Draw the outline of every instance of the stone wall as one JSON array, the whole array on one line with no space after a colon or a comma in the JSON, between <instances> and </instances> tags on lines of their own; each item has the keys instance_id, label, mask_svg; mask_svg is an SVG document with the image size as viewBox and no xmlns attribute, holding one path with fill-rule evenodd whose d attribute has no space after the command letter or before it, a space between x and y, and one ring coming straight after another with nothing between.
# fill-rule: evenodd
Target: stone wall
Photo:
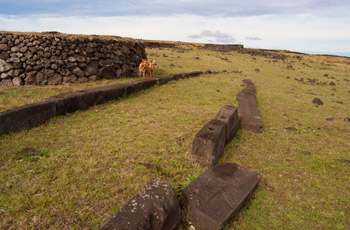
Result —
<instances>
[{"instance_id":1,"label":"stone wall","mask_svg":"<svg viewBox=\"0 0 350 230\"><path fill-rule=\"evenodd\" d=\"M22 33L0 32L0 85L55 85L65 83L82 82L126 76L136 69L143 58L147 58L144 43L137 40L125 39L114 36L95 36L72 35L57 33Z\"/></svg>"},{"instance_id":2,"label":"stone wall","mask_svg":"<svg viewBox=\"0 0 350 230\"><path fill-rule=\"evenodd\" d=\"M240 50L244 48L244 46L240 44L205 44L204 47L204 49L215 51L226 52Z\"/></svg>"}]
</instances>

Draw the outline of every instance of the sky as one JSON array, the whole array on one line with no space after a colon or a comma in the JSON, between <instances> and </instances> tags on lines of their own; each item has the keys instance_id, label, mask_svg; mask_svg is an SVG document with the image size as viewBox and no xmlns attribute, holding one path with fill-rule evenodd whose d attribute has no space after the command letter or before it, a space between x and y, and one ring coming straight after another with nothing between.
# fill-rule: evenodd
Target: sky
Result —
<instances>
[{"instance_id":1,"label":"sky","mask_svg":"<svg viewBox=\"0 0 350 230\"><path fill-rule=\"evenodd\" d=\"M143 39L228 44L242 44L248 48L279 49L318 54L330 54L346 56L350 56L350 0L221 0L128 0L0 0L0 31L13 31L32 32L55 31L64 33L83 34L113 35Z\"/></svg>"}]
</instances>

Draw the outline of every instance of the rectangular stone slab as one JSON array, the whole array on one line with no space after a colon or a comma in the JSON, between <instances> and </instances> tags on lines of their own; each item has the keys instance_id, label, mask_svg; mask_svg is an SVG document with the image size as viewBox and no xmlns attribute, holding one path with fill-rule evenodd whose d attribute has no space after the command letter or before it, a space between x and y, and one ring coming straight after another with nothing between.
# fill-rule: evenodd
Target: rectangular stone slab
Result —
<instances>
[{"instance_id":1,"label":"rectangular stone slab","mask_svg":"<svg viewBox=\"0 0 350 230\"><path fill-rule=\"evenodd\" d=\"M240 126L240 120L238 116L238 109L233 105L229 104L223 106L216 116L215 119L220 120L225 122L227 126L226 131L226 137L225 144L228 144L233 138L236 134Z\"/></svg>"},{"instance_id":2,"label":"rectangular stone slab","mask_svg":"<svg viewBox=\"0 0 350 230\"><path fill-rule=\"evenodd\" d=\"M223 154L224 150L226 134L226 123L220 120L215 119L208 122L196 135L193 142L192 151L192 155L199 164L204 167L211 167L215 165Z\"/></svg>"},{"instance_id":3,"label":"rectangular stone slab","mask_svg":"<svg viewBox=\"0 0 350 230\"><path fill-rule=\"evenodd\" d=\"M130 84L126 87L126 91L127 95L129 95L137 92L143 90L145 90L152 87L157 84L157 79L155 78L151 78L153 79L147 79L139 80L134 82L128 83Z\"/></svg>"},{"instance_id":4,"label":"rectangular stone slab","mask_svg":"<svg viewBox=\"0 0 350 230\"><path fill-rule=\"evenodd\" d=\"M256 99L256 90L254 84L248 79L243 80L243 81L247 86L246 88L242 90L237 94L238 108L239 113L241 120L241 125L243 129L246 129L257 132L261 132L263 131L262 122L259 111Z\"/></svg>"},{"instance_id":5,"label":"rectangular stone slab","mask_svg":"<svg viewBox=\"0 0 350 230\"><path fill-rule=\"evenodd\" d=\"M141 191L130 200L127 203L111 220L102 227L102 230L134 230L138 229L147 230L174 230L179 228L181 217L179 201L172 187L162 182L155 180L153 180L145 186Z\"/></svg>"},{"instance_id":6,"label":"rectangular stone slab","mask_svg":"<svg viewBox=\"0 0 350 230\"><path fill-rule=\"evenodd\" d=\"M206 171L184 189L180 197L180 203L185 219L191 222L195 229L206 230L214 230L223 227L231 221L237 215L241 208L245 205L252 195L261 179L260 175L233 163L222 163Z\"/></svg>"},{"instance_id":7,"label":"rectangular stone slab","mask_svg":"<svg viewBox=\"0 0 350 230\"><path fill-rule=\"evenodd\" d=\"M54 117L56 114L56 104L53 102L43 102L39 103L36 103L19 107L14 109L3 112L0 113L0 135L12 132L16 132L25 129L29 129L39 125Z\"/></svg>"}]
</instances>

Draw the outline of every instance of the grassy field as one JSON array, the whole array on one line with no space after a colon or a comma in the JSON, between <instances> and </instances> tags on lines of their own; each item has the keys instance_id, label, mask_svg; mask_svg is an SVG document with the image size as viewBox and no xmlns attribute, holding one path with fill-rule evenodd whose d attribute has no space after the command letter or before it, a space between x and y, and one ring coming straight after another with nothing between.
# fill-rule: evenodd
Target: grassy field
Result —
<instances>
[{"instance_id":1,"label":"grassy field","mask_svg":"<svg viewBox=\"0 0 350 230\"><path fill-rule=\"evenodd\" d=\"M155 178L172 185L177 192L205 170L191 160L191 147L194 136L206 122L212 119L223 105L230 103L237 105L236 94L243 88L242 79L249 78L255 83L259 107L265 132L256 134L242 129L232 143L227 145L221 162L234 162L261 174L263 178L251 201L225 229L350 229L350 165L334 159L350 159L350 59L318 56L305 56L300 60L292 55L284 61L234 52L222 53L183 47L186 49L147 49L149 59L157 59L156 77L174 73L211 69L227 70L227 72L214 75L202 75L197 78L181 80L147 90L125 98L53 119L39 127L13 134L0 136L0 229L98 229L104 224L134 195L149 181ZM131 81L137 79L119 79L91 83L44 87L0 87L0 106L2 111L14 107L43 100L58 93L121 82ZM317 96L325 103L317 107L311 101ZM23 153L24 148L33 148L35 152ZM231 73L239 68L243 73ZM330 86L331 81L337 85Z\"/></svg>"}]
</instances>

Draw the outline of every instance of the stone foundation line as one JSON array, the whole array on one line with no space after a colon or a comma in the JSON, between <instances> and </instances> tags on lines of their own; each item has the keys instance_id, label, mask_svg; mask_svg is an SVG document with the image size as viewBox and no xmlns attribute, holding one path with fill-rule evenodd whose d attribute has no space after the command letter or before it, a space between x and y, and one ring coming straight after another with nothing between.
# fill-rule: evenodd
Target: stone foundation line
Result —
<instances>
[{"instance_id":1,"label":"stone foundation line","mask_svg":"<svg viewBox=\"0 0 350 230\"><path fill-rule=\"evenodd\" d=\"M208 122L196 135L194 139L192 151L192 156L198 163L204 167L209 168L195 180L182 190L179 200L174 194L174 190L171 186L159 181L154 180L149 183L122 208L102 229L106 230L119 229L156 229L169 230L178 229L182 222L189 222L194 229L199 230L214 230L219 229L227 224L234 219L243 206L248 202L258 185L261 179L260 175L233 163L223 163L216 165L224 151L224 146L230 142L236 134L241 125L241 119L238 115L238 109L232 104L223 106L214 119ZM246 81L248 86L247 88L254 89L254 98L255 96L255 89L252 82ZM240 99L245 99L246 95L240 94ZM242 113L243 117L251 114L247 113Z\"/></svg>"},{"instance_id":2,"label":"stone foundation line","mask_svg":"<svg viewBox=\"0 0 350 230\"><path fill-rule=\"evenodd\" d=\"M203 74L220 73L216 70L209 70L207 71L197 71L188 73L168 75L170 76L140 80L128 83L121 84L117 84L95 88L82 90L60 94L52 97L43 102L26 105L6 111L0 113L0 135L32 128L44 123L48 120L54 117L74 112L78 110L83 110L95 105L100 104L123 97L125 94L128 95L150 88L156 85L162 85L168 83L169 81L182 79L190 77L194 77Z\"/></svg>"},{"instance_id":3,"label":"stone foundation line","mask_svg":"<svg viewBox=\"0 0 350 230\"><path fill-rule=\"evenodd\" d=\"M238 108L239 114L242 120L241 124L243 129L251 130L252 131L257 132L261 132L263 131L262 122L259 111L256 99L256 90L255 86L252 82L252 81L248 79L244 79L243 81L246 85L246 87L237 94Z\"/></svg>"}]
</instances>

